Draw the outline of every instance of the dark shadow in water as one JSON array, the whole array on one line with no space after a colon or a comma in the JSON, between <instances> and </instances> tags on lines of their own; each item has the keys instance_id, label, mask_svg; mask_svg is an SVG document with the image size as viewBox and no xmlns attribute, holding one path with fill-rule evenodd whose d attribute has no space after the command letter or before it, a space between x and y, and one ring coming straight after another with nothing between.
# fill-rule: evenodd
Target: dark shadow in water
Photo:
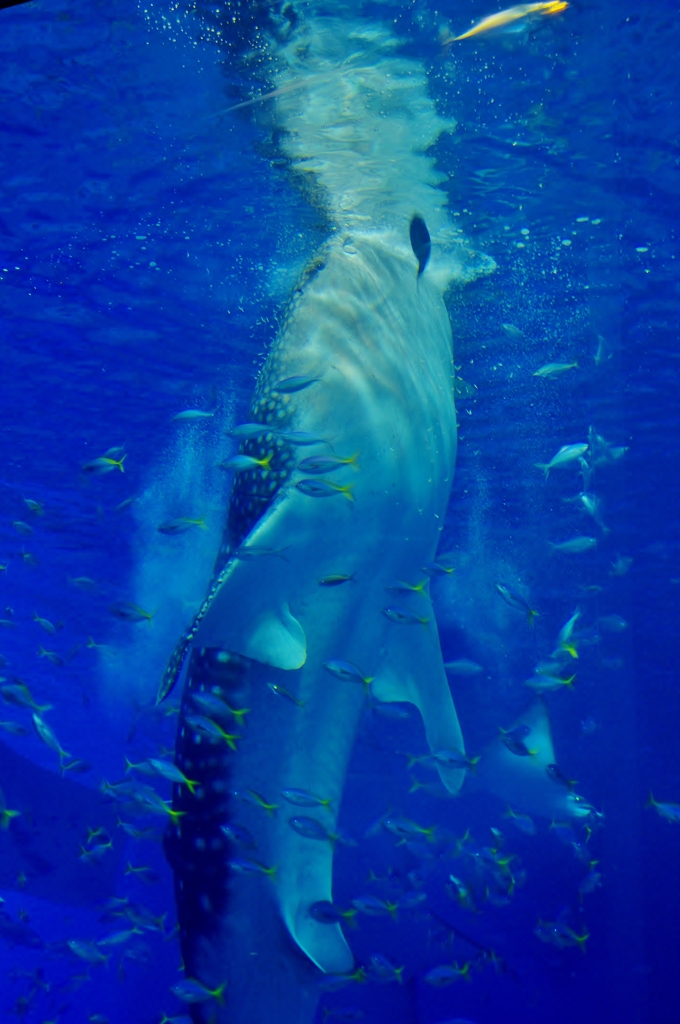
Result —
<instances>
[{"instance_id":1,"label":"dark shadow in water","mask_svg":"<svg viewBox=\"0 0 680 1024\"><path fill-rule=\"evenodd\" d=\"M0 830L0 889L25 888L26 893L38 898L69 905L87 905L112 895L123 846L120 840L116 844L117 818L112 807L104 802L101 794L44 769L0 743L0 777L8 807L20 811L20 815L11 821L8 828ZM81 860L82 846L87 844L88 829L103 828L114 840L113 847L96 864Z\"/></svg>"}]
</instances>

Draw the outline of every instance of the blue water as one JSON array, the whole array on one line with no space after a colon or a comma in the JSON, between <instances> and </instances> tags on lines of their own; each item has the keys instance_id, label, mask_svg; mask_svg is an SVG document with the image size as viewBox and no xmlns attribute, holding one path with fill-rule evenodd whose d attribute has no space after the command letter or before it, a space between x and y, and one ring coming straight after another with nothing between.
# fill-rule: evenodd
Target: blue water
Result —
<instances>
[{"instance_id":1,"label":"blue water","mask_svg":"<svg viewBox=\"0 0 680 1024\"><path fill-rule=\"evenodd\" d=\"M617 5L574 6L538 33L477 41L443 64L435 46L439 16L424 2L388 9L413 54L427 61L439 110L460 123L435 149L452 210L473 247L496 260L497 271L448 297L461 387L459 456L442 546L455 554L456 573L433 589L445 660L469 658L484 667L480 675L451 678L469 752L476 753L527 706L525 679L578 604L588 630L573 691L547 695L560 766L605 816L586 844L603 884L581 897L577 889L588 869L542 820L533 836L515 829L502 803L471 787L454 805L412 785L405 755L426 752L420 723L367 711L350 768L340 825L359 845L337 848L334 890L339 905L366 893L397 901L409 890L426 900L395 918L363 916L347 936L359 963L380 952L404 967L403 983L354 985L322 998L326 1010L352 1009L369 1023L508 1022L675 1024L680 1021L678 829L644 806L650 790L658 800L680 801L678 668L680 444L678 440L678 25L670 5L642 11L627 0ZM324 238L324 216L307 205L280 163L265 121L223 110L254 91L235 57L236 44L217 45L203 18L177 4L34 2L0 11L0 299L2 368L0 503L0 644L5 682L27 684L64 750L81 763L60 777L59 756L35 735L29 710L3 703L0 718L24 729L0 734L0 783L8 808L21 811L0 834L0 1017L77 1024L94 1019L145 1024L187 1011L168 991L180 976L171 873L160 847L161 817L135 821L154 835L136 841L117 826L117 809L99 787L124 778L125 765L173 746L176 719L152 710L158 679L191 607L205 592L228 497L228 479L211 467L234 450L225 429L244 419L255 378L297 274ZM499 828L518 880L506 907L484 899L488 878L471 855L440 859L437 846L413 850L370 824L390 809L488 845ZM606 533L573 501L582 485L575 469L544 475L536 468L564 444L587 440L589 427L626 454L595 473ZM130 925L104 908L111 897L127 898L164 923L105 950L108 965L88 963L66 944L99 940ZM586 942L586 953L539 941L535 928L562 915ZM158 523L199 512L208 526L198 540L160 537ZM524 590L540 613L534 629L494 591L499 579ZM471 980L440 989L423 980L432 967L472 961ZM108 610L122 600L165 610L152 624L120 622ZM124 445L126 471L88 477L82 465ZM585 533L599 538L596 550L577 555L550 554L549 543ZM476 913L446 894L451 872L473 887ZM87 833L99 827L113 842L92 864ZM532 376L549 361L579 362L555 381ZM491 11L473 2L447 16L463 26ZM216 413L211 419L177 424L172 416L190 407ZM625 619L624 630L593 627L612 614ZM633 560L621 576L611 568L619 556Z\"/></svg>"}]
</instances>

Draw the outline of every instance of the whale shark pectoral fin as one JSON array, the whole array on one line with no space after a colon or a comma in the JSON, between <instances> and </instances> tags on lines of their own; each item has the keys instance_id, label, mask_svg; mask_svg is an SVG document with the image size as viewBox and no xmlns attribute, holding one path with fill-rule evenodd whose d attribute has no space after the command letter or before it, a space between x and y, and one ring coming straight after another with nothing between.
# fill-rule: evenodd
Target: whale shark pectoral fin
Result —
<instances>
[{"instance_id":1,"label":"whale shark pectoral fin","mask_svg":"<svg viewBox=\"0 0 680 1024\"><path fill-rule=\"evenodd\" d=\"M578 803L568 789L552 780L546 770L549 765L554 765L556 761L547 709L544 701L540 698L513 722L511 732L525 725L529 731L522 736L522 742L529 752L524 757L512 752L503 741L503 735L497 736L483 751L476 771L477 783L510 805L547 819L577 817L585 812L583 803Z\"/></svg>"},{"instance_id":2,"label":"whale shark pectoral fin","mask_svg":"<svg viewBox=\"0 0 680 1024\"><path fill-rule=\"evenodd\" d=\"M312 842L296 835L287 825L283 825L282 843L278 851L281 864L276 890L280 913L292 939L303 953L322 971L329 974L344 974L353 971L354 958L339 925L317 921L309 912L312 905L321 901L332 902L333 849L330 843Z\"/></svg>"},{"instance_id":3,"label":"whale shark pectoral fin","mask_svg":"<svg viewBox=\"0 0 680 1024\"><path fill-rule=\"evenodd\" d=\"M198 646L219 647L283 670L296 670L303 666L307 656L305 632L300 623L291 612L286 599L278 599L269 586L263 587L262 582L251 580L253 565L237 565L234 571L221 587L197 632L195 642Z\"/></svg>"},{"instance_id":4,"label":"whale shark pectoral fin","mask_svg":"<svg viewBox=\"0 0 680 1024\"><path fill-rule=\"evenodd\" d=\"M219 647L283 670L296 670L303 666L308 655L304 629L292 612L289 605L298 576L297 567L281 554L297 526L297 518L293 502L288 499L277 504L260 520L242 545L244 557L234 557L211 596L193 638L194 645L200 647Z\"/></svg>"},{"instance_id":5,"label":"whale shark pectoral fin","mask_svg":"<svg viewBox=\"0 0 680 1024\"><path fill-rule=\"evenodd\" d=\"M444 668L438 634L432 617L425 630L411 626L395 626L394 636L390 642L387 656L372 685L374 696L381 702L409 702L417 707L422 718L429 747L432 753L445 750L464 752L464 741ZM437 764L442 782L453 795L461 789L465 772Z\"/></svg>"},{"instance_id":6,"label":"whale shark pectoral fin","mask_svg":"<svg viewBox=\"0 0 680 1024\"><path fill-rule=\"evenodd\" d=\"M321 970L327 974L349 974L354 968L354 958L339 924L329 924L318 922L309 916L308 909L301 905L296 915L294 923L289 929L292 937L303 953Z\"/></svg>"},{"instance_id":7,"label":"whale shark pectoral fin","mask_svg":"<svg viewBox=\"0 0 680 1024\"><path fill-rule=\"evenodd\" d=\"M484 757L490 763L497 762L506 776L513 773L519 778L525 778L532 775L542 775L545 771L546 766L555 762L555 756L547 708L543 699L539 697L514 722L509 731L513 732L520 727L526 727L527 731L522 737L522 742L531 753L529 756L519 756L511 752L503 741L502 734L496 737L487 748Z\"/></svg>"},{"instance_id":8,"label":"whale shark pectoral fin","mask_svg":"<svg viewBox=\"0 0 680 1024\"><path fill-rule=\"evenodd\" d=\"M266 613L259 618L252 628L245 641L243 653L253 659L283 670L295 670L301 668L306 659L306 638L302 626L291 613L288 605L284 603L279 611Z\"/></svg>"}]
</instances>

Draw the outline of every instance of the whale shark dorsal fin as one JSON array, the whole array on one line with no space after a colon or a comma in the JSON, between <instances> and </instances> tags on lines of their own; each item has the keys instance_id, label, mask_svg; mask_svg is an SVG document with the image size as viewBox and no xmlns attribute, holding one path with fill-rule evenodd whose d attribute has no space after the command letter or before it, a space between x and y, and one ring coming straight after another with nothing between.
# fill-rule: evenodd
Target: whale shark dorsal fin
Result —
<instances>
[{"instance_id":1,"label":"whale shark dorsal fin","mask_svg":"<svg viewBox=\"0 0 680 1024\"><path fill-rule=\"evenodd\" d=\"M431 604L423 617L429 618L425 627L396 625L388 642L386 654L372 685L374 697L381 702L409 702L417 707L422 718L430 751L455 750L464 753L464 742L443 663L440 644ZM460 790L465 773L438 763L439 773L443 783L452 794Z\"/></svg>"},{"instance_id":2,"label":"whale shark dorsal fin","mask_svg":"<svg viewBox=\"0 0 680 1024\"><path fill-rule=\"evenodd\" d=\"M534 766L538 765L543 769L549 764L554 764L555 758L550 723L546 705L544 700L539 698L517 719L512 728L525 724L530 730L525 739L526 746L535 752L531 757L531 762Z\"/></svg>"}]
</instances>

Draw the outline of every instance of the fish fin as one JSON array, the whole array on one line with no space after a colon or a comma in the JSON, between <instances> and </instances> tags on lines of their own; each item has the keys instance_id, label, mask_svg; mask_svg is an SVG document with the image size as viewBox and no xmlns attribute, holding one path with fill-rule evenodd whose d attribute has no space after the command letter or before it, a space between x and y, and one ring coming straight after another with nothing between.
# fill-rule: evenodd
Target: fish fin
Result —
<instances>
[{"instance_id":1,"label":"fish fin","mask_svg":"<svg viewBox=\"0 0 680 1024\"><path fill-rule=\"evenodd\" d=\"M430 606L427 613L432 626L425 630L402 626L396 627L385 657L372 684L373 694L379 702L408 702L414 704L421 714L430 751L455 750L464 753L464 743L444 666L435 620ZM437 767L443 783L450 792L457 793L461 788L465 775L464 771L438 763Z\"/></svg>"},{"instance_id":2,"label":"fish fin","mask_svg":"<svg viewBox=\"0 0 680 1024\"><path fill-rule=\"evenodd\" d=\"M410 221L409 232L410 242L412 250L418 262L417 278L425 271L431 252L431 238L425 222L421 216L414 215Z\"/></svg>"},{"instance_id":3,"label":"fish fin","mask_svg":"<svg viewBox=\"0 0 680 1024\"><path fill-rule=\"evenodd\" d=\"M276 557L301 532L295 511L290 515L292 500L288 497L273 504L255 525L238 551L246 550L249 546L269 548L271 553L247 559L240 558L233 554L213 583L206 598L191 624L184 631L171 655L156 697L157 706L171 693L182 673L187 656L192 647L220 647L278 669L293 670L303 667L307 655L304 631L289 607L289 599L294 581L300 578L300 565L291 567L290 560Z\"/></svg>"},{"instance_id":4,"label":"fish fin","mask_svg":"<svg viewBox=\"0 0 680 1024\"><path fill-rule=\"evenodd\" d=\"M480 785L506 802L528 813L538 815L549 819L566 820L575 816L575 805L572 797L566 787L557 787L550 779L546 771L548 765L556 763L550 725L545 701L540 697L514 722L511 731L519 726L527 726L531 731L522 739L532 756L520 756L510 751L504 744L502 735L492 741L484 750L476 772L476 778Z\"/></svg>"},{"instance_id":5,"label":"fish fin","mask_svg":"<svg viewBox=\"0 0 680 1024\"><path fill-rule=\"evenodd\" d=\"M352 954L339 924L327 924L316 921L309 914L309 907L301 903L294 916L286 922L293 939L301 950L319 969L328 974L349 974L354 966L354 958Z\"/></svg>"},{"instance_id":6,"label":"fish fin","mask_svg":"<svg viewBox=\"0 0 680 1024\"><path fill-rule=\"evenodd\" d=\"M317 921L310 913L311 906L320 901L332 902L332 884L334 843L312 843L295 833L287 825L283 825L279 846L280 869L275 891L281 917L292 939L303 953L323 972L329 974L347 974L353 970L354 958L339 924L329 924Z\"/></svg>"},{"instance_id":7,"label":"fish fin","mask_svg":"<svg viewBox=\"0 0 680 1024\"><path fill-rule=\"evenodd\" d=\"M306 637L302 626L290 609L289 602L297 578L295 567L269 554L251 559L232 558L218 578L198 616L192 640L196 646L222 648L279 669L294 670L301 668L307 657ZM296 503L289 498L275 504L251 532L241 548L246 549L251 544L278 550L282 541L289 540L296 518ZM266 573L262 564L266 558Z\"/></svg>"}]
</instances>

